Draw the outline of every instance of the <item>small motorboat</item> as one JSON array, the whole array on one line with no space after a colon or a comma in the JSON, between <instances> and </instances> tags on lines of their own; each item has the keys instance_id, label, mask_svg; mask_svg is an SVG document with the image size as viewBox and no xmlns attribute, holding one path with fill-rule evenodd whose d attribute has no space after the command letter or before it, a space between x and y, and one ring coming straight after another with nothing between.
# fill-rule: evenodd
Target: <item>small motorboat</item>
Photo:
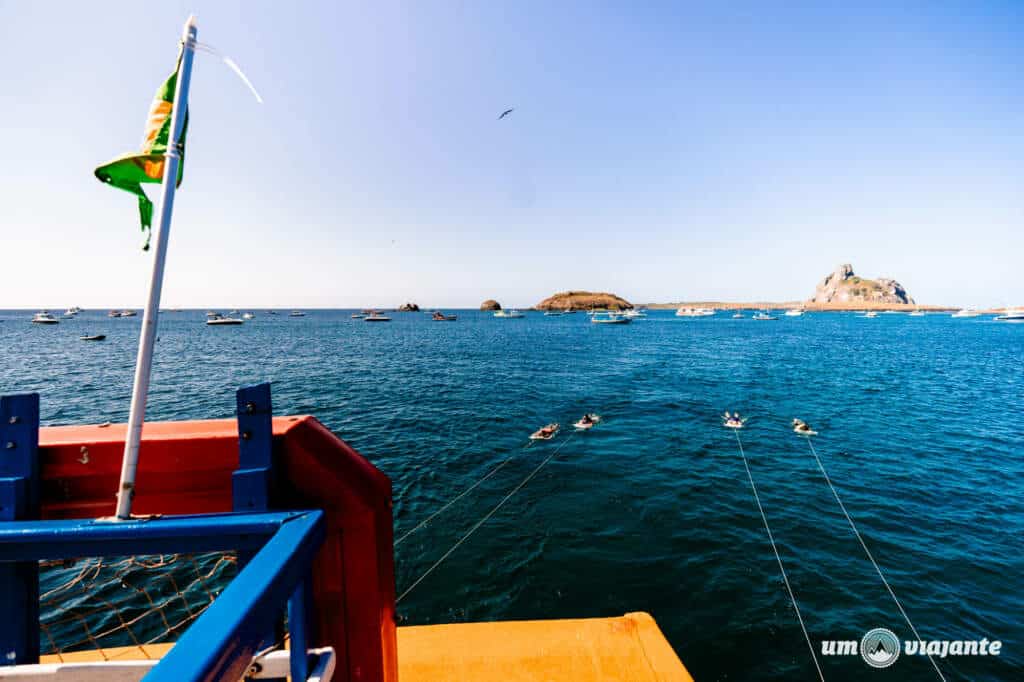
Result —
<instances>
[{"instance_id":1,"label":"small motorboat","mask_svg":"<svg viewBox=\"0 0 1024 682\"><path fill-rule=\"evenodd\" d=\"M120 317L133 317L137 316L137 312L134 310L126 310L128 309L120 311Z\"/></svg>"},{"instance_id":2,"label":"small motorboat","mask_svg":"<svg viewBox=\"0 0 1024 682\"><path fill-rule=\"evenodd\" d=\"M872 310L873 311L868 311L864 313L861 317L868 319L876 318L878 314L877 312Z\"/></svg>"},{"instance_id":3,"label":"small motorboat","mask_svg":"<svg viewBox=\"0 0 1024 682\"><path fill-rule=\"evenodd\" d=\"M969 318L978 317L981 313L973 309L962 309L958 311L953 313L950 317L957 318Z\"/></svg>"},{"instance_id":4,"label":"small motorboat","mask_svg":"<svg viewBox=\"0 0 1024 682\"><path fill-rule=\"evenodd\" d=\"M924 311L919 309L915 309L915 310L910 312L908 316L915 317L921 317L927 315Z\"/></svg>"},{"instance_id":5,"label":"small motorboat","mask_svg":"<svg viewBox=\"0 0 1024 682\"><path fill-rule=\"evenodd\" d=\"M680 307L675 313L677 317L700 317L715 316L715 310L711 308L691 307Z\"/></svg>"},{"instance_id":6,"label":"small motorboat","mask_svg":"<svg viewBox=\"0 0 1024 682\"><path fill-rule=\"evenodd\" d=\"M372 312L364 318L364 322L390 322L391 318L384 315L379 312Z\"/></svg>"},{"instance_id":7,"label":"small motorboat","mask_svg":"<svg viewBox=\"0 0 1024 682\"><path fill-rule=\"evenodd\" d=\"M995 317L994 320L1009 322L1018 322L1016 323L1024 322L1024 309L1011 309L1004 312L1004 313Z\"/></svg>"},{"instance_id":8,"label":"small motorboat","mask_svg":"<svg viewBox=\"0 0 1024 682\"><path fill-rule=\"evenodd\" d=\"M213 326L236 325L240 325L244 322L242 319L228 316L223 316L219 314L211 318L207 319L206 324Z\"/></svg>"},{"instance_id":9,"label":"small motorboat","mask_svg":"<svg viewBox=\"0 0 1024 682\"><path fill-rule=\"evenodd\" d=\"M556 310L548 310L543 313L544 316L562 316L566 314L566 311Z\"/></svg>"},{"instance_id":10,"label":"small motorboat","mask_svg":"<svg viewBox=\"0 0 1024 682\"><path fill-rule=\"evenodd\" d=\"M112 310L108 312L108 317L111 318L118 318L122 317L122 313L120 311Z\"/></svg>"},{"instance_id":11,"label":"small motorboat","mask_svg":"<svg viewBox=\"0 0 1024 682\"><path fill-rule=\"evenodd\" d=\"M73 318L77 315L78 311L73 308L69 308L64 312L63 317L66 318Z\"/></svg>"},{"instance_id":12,"label":"small motorboat","mask_svg":"<svg viewBox=\"0 0 1024 682\"><path fill-rule=\"evenodd\" d=\"M604 313L596 313L591 316L591 323L598 324L627 324L632 322L632 319L619 313L609 312Z\"/></svg>"},{"instance_id":13,"label":"small motorboat","mask_svg":"<svg viewBox=\"0 0 1024 682\"><path fill-rule=\"evenodd\" d=\"M744 314L741 312L737 312L732 315L732 319L737 319L744 318Z\"/></svg>"},{"instance_id":14,"label":"small motorboat","mask_svg":"<svg viewBox=\"0 0 1024 682\"><path fill-rule=\"evenodd\" d=\"M790 309L785 312L784 316L790 317L794 317L803 316L806 311L802 308L793 308L795 309Z\"/></svg>"},{"instance_id":15,"label":"small motorboat","mask_svg":"<svg viewBox=\"0 0 1024 682\"><path fill-rule=\"evenodd\" d=\"M274 310L266 310L267 314L272 315L278 315L278 312Z\"/></svg>"},{"instance_id":16,"label":"small motorboat","mask_svg":"<svg viewBox=\"0 0 1024 682\"><path fill-rule=\"evenodd\" d=\"M578 430L588 430L601 421L601 416L596 414L589 414L589 413L573 424L574 428Z\"/></svg>"},{"instance_id":17,"label":"small motorboat","mask_svg":"<svg viewBox=\"0 0 1024 682\"><path fill-rule=\"evenodd\" d=\"M106 339L106 335L102 334L98 334L96 335L84 335L80 336L80 340L85 341L102 341Z\"/></svg>"},{"instance_id":18,"label":"small motorboat","mask_svg":"<svg viewBox=\"0 0 1024 682\"><path fill-rule=\"evenodd\" d=\"M494 317L501 318L510 319L514 319L523 318L524 314L518 310L514 309L510 310L499 310L494 313Z\"/></svg>"},{"instance_id":19,"label":"small motorboat","mask_svg":"<svg viewBox=\"0 0 1024 682\"><path fill-rule=\"evenodd\" d=\"M306 314L302 311L298 310L293 310L289 313L289 317L304 317L305 315Z\"/></svg>"},{"instance_id":20,"label":"small motorboat","mask_svg":"<svg viewBox=\"0 0 1024 682\"><path fill-rule=\"evenodd\" d=\"M530 437L531 440L549 440L553 438L559 430L560 426L558 423L551 423L534 432Z\"/></svg>"},{"instance_id":21,"label":"small motorboat","mask_svg":"<svg viewBox=\"0 0 1024 682\"><path fill-rule=\"evenodd\" d=\"M622 315L630 319L635 319L646 318L646 313L644 310L634 309L628 309L621 312Z\"/></svg>"},{"instance_id":22,"label":"small motorboat","mask_svg":"<svg viewBox=\"0 0 1024 682\"><path fill-rule=\"evenodd\" d=\"M435 311L431 316L432 321L457 321L457 315L446 315L440 311Z\"/></svg>"},{"instance_id":23,"label":"small motorboat","mask_svg":"<svg viewBox=\"0 0 1024 682\"><path fill-rule=\"evenodd\" d=\"M778 316L771 315L769 311L762 311L755 314L752 318L754 320L763 321L767 321L778 320Z\"/></svg>"},{"instance_id":24,"label":"small motorboat","mask_svg":"<svg viewBox=\"0 0 1024 682\"><path fill-rule=\"evenodd\" d=\"M245 320L251 320L255 318L255 314L251 312L247 312L242 315L242 319Z\"/></svg>"},{"instance_id":25,"label":"small motorboat","mask_svg":"<svg viewBox=\"0 0 1024 682\"><path fill-rule=\"evenodd\" d=\"M47 311L40 311L34 315L31 321L32 323L41 324L58 324L60 321Z\"/></svg>"}]
</instances>

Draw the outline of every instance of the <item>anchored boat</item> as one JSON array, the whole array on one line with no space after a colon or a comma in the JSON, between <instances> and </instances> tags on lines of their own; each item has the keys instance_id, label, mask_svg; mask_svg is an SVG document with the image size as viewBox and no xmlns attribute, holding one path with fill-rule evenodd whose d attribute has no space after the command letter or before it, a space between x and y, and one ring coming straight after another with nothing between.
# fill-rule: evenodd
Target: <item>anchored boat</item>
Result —
<instances>
[{"instance_id":1,"label":"anchored boat","mask_svg":"<svg viewBox=\"0 0 1024 682\"><path fill-rule=\"evenodd\" d=\"M716 311L711 308L689 307L680 307L675 313L677 317L703 317L714 316Z\"/></svg>"},{"instance_id":2,"label":"anchored boat","mask_svg":"<svg viewBox=\"0 0 1024 682\"><path fill-rule=\"evenodd\" d=\"M995 320L1009 322L1024 322L1024 309L1010 309L999 315L994 318Z\"/></svg>"},{"instance_id":3,"label":"anchored boat","mask_svg":"<svg viewBox=\"0 0 1024 682\"><path fill-rule=\"evenodd\" d=\"M207 319L205 324L213 326L223 326L240 325L244 322L242 319L228 316L223 316L218 314Z\"/></svg>"}]
</instances>

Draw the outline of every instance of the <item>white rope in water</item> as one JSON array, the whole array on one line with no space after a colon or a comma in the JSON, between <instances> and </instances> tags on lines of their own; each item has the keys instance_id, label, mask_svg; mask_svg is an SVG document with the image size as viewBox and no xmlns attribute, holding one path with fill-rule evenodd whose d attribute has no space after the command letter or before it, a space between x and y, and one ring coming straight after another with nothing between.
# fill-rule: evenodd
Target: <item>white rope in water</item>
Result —
<instances>
[{"instance_id":1,"label":"white rope in water","mask_svg":"<svg viewBox=\"0 0 1024 682\"><path fill-rule=\"evenodd\" d=\"M806 437L809 448L817 463L818 467L832 492L840 508L869 560L874 567L880 579L894 601L912 633L918 641L923 641L897 597L883 574L850 515L847 510L823 465L823 464L814 447L810 437ZM940 679L945 682L945 677L930 654L926 654Z\"/></svg>"},{"instance_id":2,"label":"white rope in water","mask_svg":"<svg viewBox=\"0 0 1024 682\"><path fill-rule=\"evenodd\" d=\"M793 605L802 631L810 651L820 682L825 682L825 679L792 589L786 573L771 530L761 503L742 444L738 430L734 430L735 435L752 490L776 559L789 596Z\"/></svg>"},{"instance_id":3,"label":"white rope in water","mask_svg":"<svg viewBox=\"0 0 1024 682\"><path fill-rule=\"evenodd\" d=\"M410 536L424 527L431 521L491 477L501 469L516 456L519 452L513 452L503 461L481 478L457 496L452 499L413 528L408 531L398 538L393 544L397 546ZM533 444L533 440L529 444L522 448L522 450L528 450Z\"/></svg>"},{"instance_id":4,"label":"white rope in water","mask_svg":"<svg viewBox=\"0 0 1024 682\"><path fill-rule=\"evenodd\" d=\"M529 475L514 488L468 531L448 550L403 592L396 598L396 604L400 602L416 587L438 567L460 546L510 499L521 489L576 436L576 432L573 432L545 459L535 468L531 471Z\"/></svg>"}]
</instances>

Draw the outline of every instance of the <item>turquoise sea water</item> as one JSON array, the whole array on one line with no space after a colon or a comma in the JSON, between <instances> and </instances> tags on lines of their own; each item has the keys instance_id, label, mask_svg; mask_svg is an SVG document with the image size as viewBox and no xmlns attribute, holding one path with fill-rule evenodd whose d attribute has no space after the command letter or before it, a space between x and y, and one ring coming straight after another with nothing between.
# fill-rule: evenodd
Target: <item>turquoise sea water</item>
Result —
<instances>
[{"instance_id":1,"label":"turquoise sea water","mask_svg":"<svg viewBox=\"0 0 1024 682\"><path fill-rule=\"evenodd\" d=\"M763 323L729 316L682 320L663 310L627 326L591 325L585 315L500 320L476 311L459 311L458 323L433 323L424 313L394 314L390 325L352 321L349 311L310 311L305 318L259 315L241 327L206 327L202 310L162 315L148 418L159 420L232 416L236 387L271 379L276 413L311 413L370 458L394 483L396 538L511 455L500 471L396 549L397 588L400 594L549 454L562 447L552 461L398 605L404 623L601 616L650 611L697 680L814 679L815 673L756 507L734 436L719 425L722 410L739 410L751 418L742 438L755 481L812 640L857 638L880 625L909 640L910 632L836 505L804 441L787 429L792 417L802 417L821 432L814 443L849 511L921 636L927 639L996 639L1004 642L1001 657L938 660L948 679L1007 680L1024 678L1024 375L1021 370L1024 327L990 320L894 315L813 314ZM51 327L29 324L30 312L0 311L0 393L40 391L44 424L125 421L141 317L115 320L93 311ZM903 657L885 671L868 668L859 657L821 658L826 680L937 680L927 659ZM585 411L599 412L606 420L591 432L526 447L531 431L553 420L567 426ZM103 344L78 341L84 332L108 334Z\"/></svg>"}]
</instances>

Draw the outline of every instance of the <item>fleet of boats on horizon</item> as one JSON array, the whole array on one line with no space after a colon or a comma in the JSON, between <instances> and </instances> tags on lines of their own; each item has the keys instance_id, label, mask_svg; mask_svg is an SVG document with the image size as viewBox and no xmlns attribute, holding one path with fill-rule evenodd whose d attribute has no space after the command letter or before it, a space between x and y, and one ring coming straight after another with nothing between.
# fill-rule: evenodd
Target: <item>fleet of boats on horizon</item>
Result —
<instances>
[{"instance_id":1,"label":"fleet of boats on horizon","mask_svg":"<svg viewBox=\"0 0 1024 682\"><path fill-rule=\"evenodd\" d=\"M559 317L581 313L587 314L592 324L623 325L648 316L648 310L642 307L615 310L607 309L553 309L540 311L544 317ZM256 319L256 313L249 311L240 314L238 310L221 313L211 310L206 312L206 326L237 326ZM43 325L56 325L62 320L73 320L84 310L77 306L71 306L59 318L46 310L39 311L31 319L32 323ZM698 318L715 317L721 309L706 307L682 306L675 311L675 316L681 318ZM351 319L369 322L389 322L393 319L379 309L365 309L351 314ZM886 310L847 311L865 319L877 318L879 313L896 314L903 312L911 317L922 317L929 313L920 308L908 311ZM1024 322L1024 308L1008 308L994 316L990 319L1006 322ZM500 319L523 319L527 313L515 308L494 310L493 317ZM972 308L964 308L951 314L952 319L973 318L992 315ZM780 316L767 307L756 312L749 318L755 321L779 321ZM444 322L455 322L459 317L455 314L448 314L440 310L433 309L428 311L431 321ZM780 317L801 317L809 313L803 306L784 309ZM108 318L128 318L137 316L137 311L128 309L108 311ZM305 317L305 311L292 309L286 316L296 318ZM82 340L92 341L105 339L105 335L83 335ZM743 309L734 309L731 318L736 319L746 318ZM267 310L265 315L274 316L282 314L275 310ZM168 311L174 313L183 311L176 308Z\"/></svg>"}]
</instances>

